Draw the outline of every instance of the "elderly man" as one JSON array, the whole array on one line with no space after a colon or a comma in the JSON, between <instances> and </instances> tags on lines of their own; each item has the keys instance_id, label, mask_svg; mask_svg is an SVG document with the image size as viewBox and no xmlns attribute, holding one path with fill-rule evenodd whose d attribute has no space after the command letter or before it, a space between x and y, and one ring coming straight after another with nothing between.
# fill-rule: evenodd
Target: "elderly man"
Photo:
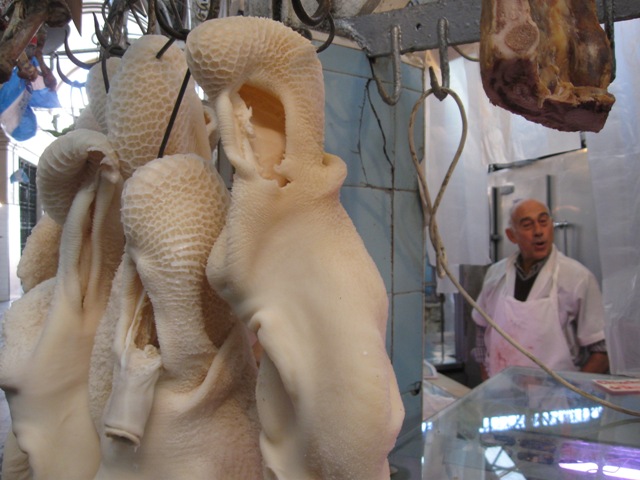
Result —
<instances>
[{"instance_id":1,"label":"elderly man","mask_svg":"<svg viewBox=\"0 0 640 480\"><path fill-rule=\"evenodd\" d=\"M606 373L609 367L603 328L604 312L601 293L597 281L591 272L578 262L563 255L553 244L553 221L547 206L533 199L525 199L515 203L511 210L510 221L506 234L510 241L518 245L519 252L491 266L486 275L477 303L499 326L537 357L554 370ZM494 375L510 365L535 366L533 362L518 351L487 323L476 309L471 315L477 325L476 346L472 353L481 366L483 379Z\"/></svg>"}]
</instances>

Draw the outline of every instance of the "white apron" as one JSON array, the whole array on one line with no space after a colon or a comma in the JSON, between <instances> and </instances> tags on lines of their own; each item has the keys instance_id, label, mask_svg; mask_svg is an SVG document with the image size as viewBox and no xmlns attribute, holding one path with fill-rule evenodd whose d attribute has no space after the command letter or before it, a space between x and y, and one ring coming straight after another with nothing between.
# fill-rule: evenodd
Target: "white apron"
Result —
<instances>
[{"instance_id":1,"label":"white apron","mask_svg":"<svg viewBox=\"0 0 640 480\"><path fill-rule=\"evenodd\" d=\"M559 319L557 286L558 272L557 256L554 252L538 275L527 301L521 302L514 298L515 267L511 262L507 267L505 280L493 319L504 331L514 338L526 349L554 370L573 371L578 369L573 363L569 348ZM492 376L509 366L538 366L517 350L491 327L487 332L488 360L488 375ZM551 289L548 297L538 298L533 292L547 283L551 275Z\"/></svg>"}]
</instances>

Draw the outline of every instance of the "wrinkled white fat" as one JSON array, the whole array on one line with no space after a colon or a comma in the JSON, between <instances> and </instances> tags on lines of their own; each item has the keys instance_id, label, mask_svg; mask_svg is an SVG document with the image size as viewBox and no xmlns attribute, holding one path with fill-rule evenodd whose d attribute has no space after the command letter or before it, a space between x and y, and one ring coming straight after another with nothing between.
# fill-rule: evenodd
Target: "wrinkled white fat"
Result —
<instances>
[{"instance_id":1,"label":"wrinkled white fat","mask_svg":"<svg viewBox=\"0 0 640 480\"><path fill-rule=\"evenodd\" d=\"M187 70L186 62L181 49L173 43L159 59L156 54L167 44L167 38L161 35L143 35L129 46L121 60L118 72L111 81L105 116L108 128L108 138L123 162L122 173L126 179L140 167L156 158ZM165 155L180 153L194 153L205 159L211 159L211 148L202 103L195 90L195 84L191 78L178 111L165 150Z\"/></svg>"},{"instance_id":2,"label":"wrinkled white fat","mask_svg":"<svg viewBox=\"0 0 640 480\"><path fill-rule=\"evenodd\" d=\"M98 62L90 70L87 76L86 87L87 96L89 101L89 108L86 108L82 111L81 116L87 112L95 119L95 124L93 128L97 131L107 133L106 109L107 99L106 85L103 73L103 67L102 62ZM109 84L113 82L119 68L121 59L118 57L111 57L106 60L106 65L107 81Z\"/></svg>"},{"instance_id":3,"label":"wrinkled white fat","mask_svg":"<svg viewBox=\"0 0 640 480\"><path fill-rule=\"evenodd\" d=\"M187 61L214 105L223 147L236 170L229 213L224 229L214 246L207 265L207 279L261 341L265 354L260 365L256 395L262 430L260 442L268 480L389 480L388 455L394 444L405 412L384 341L388 308L384 282L338 197L346 171L343 160L323 153L323 102L322 73L312 46L283 25L269 20L236 17L206 22L192 31L187 41ZM275 99L281 103L282 116L267 114Z\"/></svg>"}]
</instances>

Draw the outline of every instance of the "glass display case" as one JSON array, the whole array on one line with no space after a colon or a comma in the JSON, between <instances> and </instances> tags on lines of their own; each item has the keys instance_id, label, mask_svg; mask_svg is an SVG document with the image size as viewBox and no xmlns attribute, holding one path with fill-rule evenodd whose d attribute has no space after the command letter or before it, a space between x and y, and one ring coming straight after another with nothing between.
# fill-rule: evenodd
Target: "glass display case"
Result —
<instances>
[{"instance_id":1,"label":"glass display case","mask_svg":"<svg viewBox=\"0 0 640 480\"><path fill-rule=\"evenodd\" d=\"M551 480L640 479L640 417L624 414L600 404L568 389L539 369L512 367L485 382L424 422L422 428L420 469L424 480ZM631 410L640 411L640 393L611 394L594 383L594 379L611 379L616 377L578 373L562 373L563 378L589 393Z\"/></svg>"}]
</instances>

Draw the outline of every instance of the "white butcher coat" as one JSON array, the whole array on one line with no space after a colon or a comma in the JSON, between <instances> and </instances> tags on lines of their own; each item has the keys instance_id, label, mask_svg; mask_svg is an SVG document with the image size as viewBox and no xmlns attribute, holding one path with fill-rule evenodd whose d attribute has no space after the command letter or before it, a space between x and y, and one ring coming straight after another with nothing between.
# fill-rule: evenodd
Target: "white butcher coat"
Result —
<instances>
[{"instance_id":1,"label":"white butcher coat","mask_svg":"<svg viewBox=\"0 0 640 480\"><path fill-rule=\"evenodd\" d=\"M516 273L515 269L516 253L490 267L485 277L482 290L477 301L478 305L511 335L550 367L557 370L579 370L578 360L580 348L604 340L604 310L601 293L596 279L586 267L561 253L554 246L548 260L539 273L526 301L522 303L513 297ZM535 366L533 362L517 351L491 327L475 309L471 315L476 324L486 328L485 339L487 354L485 365L490 376L494 375L507 365Z\"/></svg>"}]
</instances>

